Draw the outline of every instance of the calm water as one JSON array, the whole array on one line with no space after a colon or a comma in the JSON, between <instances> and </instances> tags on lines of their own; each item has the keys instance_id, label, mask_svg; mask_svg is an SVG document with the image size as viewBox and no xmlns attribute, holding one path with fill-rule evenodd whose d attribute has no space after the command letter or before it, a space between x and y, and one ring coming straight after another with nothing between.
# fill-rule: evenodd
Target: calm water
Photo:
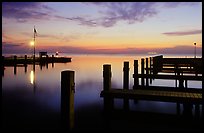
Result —
<instances>
[{"instance_id":1,"label":"calm water","mask_svg":"<svg viewBox=\"0 0 204 133\"><path fill-rule=\"evenodd\" d=\"M42 68L38 65L35 66L35 71L33 71L33 65L28 65L27 70L23 67L18 67L15 75L13 67L5 67L4 74L2 77L2 92L3 100L6 99L11 102L15 103L16 99L20 99L28 102L25 104L34 104L38 107L43 110L48 110L52 112L59 113L60 111L60 106L61 80L60 82L61 75L61 71L67 70L71 70L75 71L75 96L74 101L75 111L88 107L95 105L101 110L103 109L103 100L100 96L100 93L103 87L103 64L111 64L112 74L112 87L119 88L123 87L123 61L129 61L130 70L129 87L132 88L133 84L133 80L132 76L133 72L133 64L134 60L139 60L139 74L140 72L140 59L143 58L150 57L145 55L128 55L130 56L124 55L71 55L61 54L61 56L67 56L72 58L72 62L66 63L55 63L53 67L52 64L48 64L48 66L43 66ZM140 110L148 112L155 112L171 114L176 114L176 104L174 103L158 102L140 101L136 104L130 100L130 110ZM152 85L169 86L175 86L175 81L161 80L154 80ZM202 82L196 81L188 81L188 87L194 88L202 88ZM122 108L123 104L123 101L119 99L115 99L115 108ZM193 57L193 55L164 55L164 57Z\"/></svg>"}]
</instances>

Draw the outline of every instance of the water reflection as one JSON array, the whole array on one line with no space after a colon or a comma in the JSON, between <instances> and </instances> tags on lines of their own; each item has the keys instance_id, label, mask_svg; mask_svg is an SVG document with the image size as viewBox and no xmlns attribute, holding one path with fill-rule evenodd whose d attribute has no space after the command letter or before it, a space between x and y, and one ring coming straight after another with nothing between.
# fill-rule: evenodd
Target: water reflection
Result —
<instances>
[{"instance_id":1,"label":"water reflection","mask_svg":"<svg viewBox=\"0 0 204 133\"><path fill-rule=\"evenodd\" d=\"M34 79L35 77L34 72L35 71L31 70L30 75L30 83L33 84L34 84Z\"/></svg>"},{"instance_id":2,"label":"water reflection","mask_svg":"<svg viewBox=\"0 0 204 133\"><path fill-rule=\"evenodd\" d=\"M102 89L103 80L102 69L103 64L108 63L112 64L112 87L118 88L122 88L123 82L122 83L123 73L123 61L129 61L130 65L130 80L130 89L133 85L133 80L132 76L133 72L133 65L134 59L138 59L139 66L140 68L140 60L141 56L122 57L88 56L73 56L73 59L71 63L60 63L41 65L35 67L29 64L25 73L24 67L18 67L17 75L14 76L13 67L6 67L4 76L2 78L2 87L4 99L5 99L5 92L11 92L14 94L20 93L22 95L16 95L17 99L22 99L25 103L25 109L29 105L29 108L32 115L34 108L38 111L39 107L36 108L35 104L46 110L45 113L46 115L48 111L52 113L53 112L59 114L60 110L60 97L61 92L60 79L60 72L66 69L74 70L76 73L76 91L74 101L74 106L76 117L76 126L80 127L85 127L84 125L91 128L95 128L99 127L98 123L101 123L100 114L103 107L103 100L100 96L100 92ZM130 107L133 111L150 112L155 112L171 114L176 114L175 103L168 103L152 102L140 101L136 104L132 101L130 101ZM174 85L174 81L154 80L153 85L160 85L170 86ZM195 87L202 88L202 83L197 81L193 81L188 84L189 87ZM116 98L115 102L116 108L122 106L122 100L119 104ZM11 100L11 102L16 104L16 100ZM31 98L36 104L31 103ZM8 93L11 99L14 97ZM41 116L46 116L42 112ZM15 112L21 112L17 111L14 107ZM141 69L138 69L140 74ZM183 108L181 105L181 112ZM37 87L37 93L35 92Z\"/></svg>"}]
</instances>

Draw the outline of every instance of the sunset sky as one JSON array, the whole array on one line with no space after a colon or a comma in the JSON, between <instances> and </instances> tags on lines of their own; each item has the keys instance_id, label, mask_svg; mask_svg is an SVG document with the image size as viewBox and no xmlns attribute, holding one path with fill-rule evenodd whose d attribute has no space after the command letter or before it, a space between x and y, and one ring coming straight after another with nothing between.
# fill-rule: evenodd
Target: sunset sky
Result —
<instances>
[{"instance_id":1,"label":"sunset sky","mask_svg":"<svg viewBox=\"0 0 204 133\"><path fill-rule=\"evenodd\" d=\"M105 2L53 2L2 2L2 53L24 53L32 51L32 47L29 42L33 40L33 32L34 24L37 31L36 44L36 51L44 51L53 52L57 51L71 53L122 53L144 53L150 51L155 51L160 53L164 52L169 53L193 53L194 43L196 41L197 53L202 53L202 2L128 2Z\"/></svg>"}]
</instances>

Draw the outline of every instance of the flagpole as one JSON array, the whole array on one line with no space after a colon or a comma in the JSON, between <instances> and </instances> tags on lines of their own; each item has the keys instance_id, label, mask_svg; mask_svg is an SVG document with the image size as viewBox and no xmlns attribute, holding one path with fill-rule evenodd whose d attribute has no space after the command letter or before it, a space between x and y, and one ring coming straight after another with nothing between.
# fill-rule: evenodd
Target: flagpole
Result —
<instances>
[{"instance_id":1,"label":"flagpole","mask_svg":"<svg viewBox=\"0 0 204 133\"><path fill-rule=\"evenodd\" d=\"M35 61L35 25L34 27L34 63Z\"/></svg>"}]
</instances>

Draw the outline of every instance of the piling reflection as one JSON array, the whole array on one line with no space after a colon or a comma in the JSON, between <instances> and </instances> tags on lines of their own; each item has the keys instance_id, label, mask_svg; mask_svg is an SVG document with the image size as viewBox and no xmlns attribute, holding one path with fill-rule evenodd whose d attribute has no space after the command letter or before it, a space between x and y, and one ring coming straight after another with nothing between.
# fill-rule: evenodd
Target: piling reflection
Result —
<instances>
[{"instance_id":1,"label":"piling reflection","mask_svg":"<svg viewBox=\"0 0 204 133\"><path fill-rule=\"evenodd\" d=\"M37 92L36 91L36 83L35 79L36 81L35 68L35 64L33 64L33 70L31 70L30 75L30 82L33 86L33 93Z\"/></svg>"}]
</instances>

